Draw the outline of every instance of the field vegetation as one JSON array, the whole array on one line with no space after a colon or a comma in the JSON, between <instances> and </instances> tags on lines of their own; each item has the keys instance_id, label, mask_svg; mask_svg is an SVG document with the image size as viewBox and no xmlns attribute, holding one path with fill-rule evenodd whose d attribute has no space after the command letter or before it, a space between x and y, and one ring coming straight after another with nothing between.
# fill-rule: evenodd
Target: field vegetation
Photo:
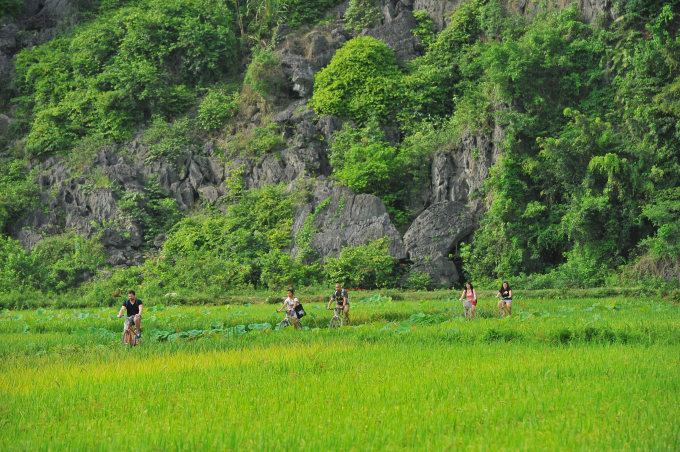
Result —
<instances>
[{"instance_id":1,"label":"field vegetation","mask_svg":"<svg viewBox=\"0 0 680 452\"><path fill-rule=\"evenodd\" d=\"M240 450L301 449L424 450L471 447L482 450L586 449L591 450L676 450L680 444L678 360L680 316L678 305L658 298L537 298L534 293L517 294L512 317L498 318L492 293L480 295L479 317L471 322L462 318L456 291L428 300L396 300L378 293L352 295L352 326L336 330L326 329L330 316L324 304L302 297L309 315L303 319L304 331L276 330L278 304L257 304L236 300L227 305L177 306L167 299L145 299L142 346L124 351L120 344L122 320L114 318L117 308L5 311L0 318L1 429L0 444L3 450L105 450L134 447L139 450L192 450L201 449ZM120 426L135 418L135 436ZM289 435L291 418L300 434Z\"/></svg>"}]
</instances>

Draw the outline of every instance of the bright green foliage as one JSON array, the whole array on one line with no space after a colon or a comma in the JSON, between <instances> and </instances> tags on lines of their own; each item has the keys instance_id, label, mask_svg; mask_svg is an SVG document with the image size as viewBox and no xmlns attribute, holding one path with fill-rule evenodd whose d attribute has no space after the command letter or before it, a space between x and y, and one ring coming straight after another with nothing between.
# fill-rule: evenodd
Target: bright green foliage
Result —
<instances>
[{"instance_id":1,"label":"bright green foliage","mask_svg":"<svg viewBox=\"0 0 680 452\"><path fill-rule=\"evenodd\" d=\"M17 220L34 206L37 206L38 194L38 190L31 180L23 162L19 160L10 161L6 159L0 160L0 238L4 235L10 235L11 229Z\"/></svg>"},{"instance_id":2,"label":"bright green foliage","mask_svg":"<svg viewBox=\"0 0 680 452\"><path fill-rule=\"evenodd\" d=\"M288 0L286 16L287 18L287 24L293 28L297 28L302 25L311 25L324 19L324 12L340 3L340 0Z\"/></svg>"},{"instance_id":3,"label":"bright green foliage","mask_svg":"<svg viewBox=\"0 0 680 452\"><path fill-rule=\"evenodd\" d=\"M194 121L186 117L181 118L167 123L161 116L154 116L153 121L144 133L143 138L149 145L150 159L156 159L164 157L179 170L180 159L187 153L189 146L198 144L197 136L195 132L196 125Z\"/></svg>"},{"instance_id":4,"label":"bright green foliage","mask_svg":"<svg viewBox=\"0 0 680 452\"><path fill-rule=\"evenodd\" d=\"M420 272L419 270L414 270L409 277L406 284L409 289L423 291L431 289L433 284L429 273Z\"/></svg>"},{"instance_id":5,"label":"bright green foliage","mask_svg":"<svg viewBox=\"0 0 680 452\"><path fill-rule=\"evenodd\" d=\"M413 14L418 26L417 28L412 30L412 33L416 36L421 38L421 44L428 50L436 40L435 36L436 26L426 11L414 10Z\"/></svg>"},{"instance_id":6,"label":"bright green foliage","mask_svg":"<svg viewBox=\"0 0 680 452\"><path fill-rule=\"evenodd\" d=\"M404 166L399 148L392 146L384 141L384 134L379 128L377 123L369 122L365 128L353 129L347 125L340 131L335 134L330 161L333 168L333 174L340 182L358 193L369 193L380 197L385 204L394 221L398 224L404 224L407 220L407 216L404 210L404 198L410 183L408 168Z\"/></svg>"},{"instance_id":7,"label":"bright green foliage","mask_svg":"<svg viewBox=\"0 0 680 452\"><path fill-rule=\"evenodd\" d=\"M480 8L478 1L461 3L451 16L450 25L435 37L427 37L426 43L429 50L424 56L417 58L408 64L408 71L400 83L400 125L407 133L418 126L414 122L430 118L450 115L456 104L456 98L461 95L462 88L458 86L461 80L459 60L470 44L474 43L481 31L479 22ZM426 13L416 11L415 15L421 25L418 30L428 36L422 28L433 26Z\"/></svg>"},{"instance_id":8,"label":"bright green foliage","mask_svg":"<svg viewBox=\"0 0 680 452\"><path fill-rule=\"evenodd\" d=\"M326 258L325 274L327 281L335 283L340 283L348 287L367 289L396 286L396 259L387 252L391 241L387 238L380 238L365 245L353 247L343 247L339 258Z\"/></svg>"},{"instance_id":9,"label":"bright green foliage","mask_svg":"<svg viewBox=\"0 0 680 452\"><path fill-rule=\"evenodd\" d=\"M665 190L660 192L652 203L648 204L643 208L642 215L650 220L657 229L655 236L646 240L644 244L648 246L653 256L660 259L664 259L669 258L675 261L680 261L680 188L674 188Z\"/></svg>"},{"instance_id":10,"label":"bright green foliage","mask_svg":"<svg viewBox=\"0 0 680 452\"><path fill-rule=\"evenodd\" d=\"M314 93L310 103L319 114L336 115L364 122L373 117L383 120L387 120L396 107L397 89L401 76L392 50L376 38L360 36L349 41L337 51L329 65L315 75Z\"/></svg>"},{"instance_id":11,"label":"bright green foliage","mask_svg":"<svg viewBox=\"0 0 680 452\"><path fill-rule=\"evenodd\" d=\"M7 292L18 290L25 290L38 289L46 292L70 290L83 282L85 271L93 277L97 270L106 264L105 251L97 236L86 240L74 233L61 235L47 238L38 244L33 252L25 250L15 241L8 238L0 240L0 291Z\"/></svg>"},{"instance_id":12,"label":"bright green foliage","mask_svg":"<svg viewBox=\"0 0 680 452\"><path fill-rule=\"evenodd\" d=\"M361 31L362 29L369 28L383 19L383 15L375 5L375 0L350 0L348 8L344 15L344 19L348 28L352 30Z\"/></svg>"},{"instance_id":13,"label":"bright green foliage","mask_svg":"<svg viewBox=\"0 0 680 452\"><path fill-rule=\"evenodd\" d=\"M268 152L273 151L283 146L285 142L281 136L280 127L275 122L270 122L265 125L251 129L235 134L232 139L224 145L223 154L227 156L235 156L246 155L259 157Z\"/></svg>"},{"instance_id":14,"label":"bright green foliage","mask_svg":"<svg viewBox=\"0 0 680 452\"><path fill-rule=\"evenodd\" d=\"M286 187L282 185L247 191L239 202L229 207L226 214L208 213L203 216L185 218L172 229L163 249L163 258L156 268L155 272L166 272L165 276L158 276L157 281L171 281L176 284L198 287L199 281L207 285L234 286L249 284L257 285L277 282L262 277L290 278L297 284L314 273L308 273L289 258L281 254L279 250L290 243L294 198L286 195ZM203 268L209 265L212 269L198 280L192 280L207 271Z\"/></svg>"},{"instance_id":15,"label":"bright green foliage","mask_svg":"<svg viewBox=\"0 0 680 452\"><path fill-rule=\"evenodd\" d=\"M451 122L460 126L476 124L478 131L496 121L505 125L504 155L490 173L486 188L494 201L470 247L464 247L462 254L470 274L476 279L505 277L523 273L550 272L550 278L542 281L547 285L586 287L602 284L613 269L625 264L638 244L647 244L657 257L673 255L672 232L673 226L663 227L660 220L673 222L674 214L665 191L679 180L676 102L674 85L679 73L677 44L670 36L672 13L667 8L648 23L655 39L645 40L632 18L619 28L603 29L581 23L576 7L559 12L547 12L504 37L502 42L477 43L460 66L462 75L476 81L477 88L471 84ZM521 106L513 111L493 112L489 107L494 98ZM655 240L644 240L653 232L652 225L658 230ZM472 101L486 98L486 102Z\"/></svg>"},{"instance_id":16,"label":"bright green foliage","mask_svg":"<svg viewBox=\"0 0 680 452\"><path fill-rule=\"evenodd\" d=\"M70 149L79 138L97 133L117 142L126 139L135 123L155 115L170 116L184 112L196 99L191 87L213 81L232 70L238 45L231 31L232 15L224 3L201 0L148 0L117 9L75 29L72 33L19 54L16 64L19 88L25 95L23 101L32 106L32 124L30 133L25 142L28 149L36 155Z\"/></svg>"},{"instance_id":17,"label":"bright green foliage","mask_svg":"<svg viewBox=\"0 0 680 452\"><path fill-rule=\"evenodd\" d=\"M230 93L223 89L209 89L198 108L197 122L203 129L208 131L218 129L222 127L226 120L234 116L238 110L239 96L238 92Z\"/></svg>"},{"instance_id":18,"label":"bright green foliage","mask_svg":"<svg viewBox=\"0 0 680 452\"><path fill-rule=\"evenodd\" d=\"M295 245L298 250L296 257L298 262L303 263L309 259L314 253L311 247L311 244L313 237L318 231L315 221L315 216L330 204L331 198L327 198L316 207L313 212L309 212L306 217L302 228L297 233L295 237Z\"/></svg>"},{"instance_id":19,"label":"bright green foliage","mask_svg":"<svg viewBox=\"0 0 680 452\"><path fill-rule=\"evenodd\" d=\"M263 49L256 47L253 51L253 55L252 60L247 69L245 77L244 83L250 85L251 89L258 94L264 99L266 99L275 94L281 87L284 80L280 68L278 68L278 57L269 49Z\"/></svg>"}]
</instances>

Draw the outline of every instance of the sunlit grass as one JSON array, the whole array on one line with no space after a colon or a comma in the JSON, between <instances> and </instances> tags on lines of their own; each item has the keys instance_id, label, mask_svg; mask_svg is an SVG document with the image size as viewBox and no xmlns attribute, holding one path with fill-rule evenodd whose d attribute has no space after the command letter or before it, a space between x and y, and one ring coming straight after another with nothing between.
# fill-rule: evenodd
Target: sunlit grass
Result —
<instances>
[{"instance_id":1,"label":"sunlit grass","mask_svg":"<svg viewBox=\"0 0 680 452\"><path fill-rule=\"evenodd\" d=\"M28 311L6 314L0 325L0 450L356 450L660 450L680 449L680 361L680 311L668 301L639 299L551 301L531 299L517 300L513 317L508 320L495 318L495 299L480 302L482 317L472 322L461 319L458 301L353 303L352 311L355 327L334 331L325 329L331 314L321 305L307 305L308 312L318 314L302 321L310 329L302 332L249 329L248 324L274 323L282 318L272 305L146 309L144 345L128 351L119 346L123 319L112 318L114 309L44 312ZM214 322L228 325L245 325L245 335L211 335L157 342L149 338L151 328L210 329ZM112 331L111 337L89 331L88 326Z\"/></svg>"}]
</instances>

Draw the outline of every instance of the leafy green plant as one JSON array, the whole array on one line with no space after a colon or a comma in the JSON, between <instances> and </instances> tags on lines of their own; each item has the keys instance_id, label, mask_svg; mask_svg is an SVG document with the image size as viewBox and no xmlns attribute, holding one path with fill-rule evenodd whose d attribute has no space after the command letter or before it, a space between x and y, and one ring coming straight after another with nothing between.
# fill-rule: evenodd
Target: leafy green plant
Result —
<instances>
[{"instance_id":1,"label":"leafy green plant","mask_svg":"<svg viewBox=\"0 0 680 452\"><path fill-rule=\"evenodd\" d=\"M436 26L426 11L414 10L413 14L417 24L418 24L417 28L413 29L412 33L416 36L421 38L421 43L427 50L432 46L436 39L435 33L436 29Z\"/></svg>"},{"instance_id":2,"label":"leafy green plant","mask_svg":"<svg viewBox=\"0 0 680 452\"><path fill-rule=\"evenodd\" d=\"M284 81L284 76L278 65L278 58L271 49L253 48L253 55L252 60L247 69L244 82L246 84L263 99L267 99L276 94L281 88Z\"/></svg>"},{"instance_id":3,"label":"leafy green plant","mask_svg":"<svg viewBox=\"0 0 680 452\"><path fill-rule=\"evenodd\" d=\"M340 283L348 287L367 289L396 286L395 269L396 259L388 253L391 240L387 238L381 238L364 245L352 247L343 247L340 256L336 258L327 258L324 270L326 279L330 283Z\"/></svg>"},{"instance_id":4,"label":"leafy green plant","mask_svg":"<svg viewBox=\"0 0 680 452\"><path fill-rule=\"evenodd\" d=\"M70 150L79 138L99 133L108 140L121 141L128 138L135 123L155 115L167 117L183 113L195 100L193 87L214 81L233 70L236 57L237 43L231 31L232 15L226 4L200 0L146 0L108 11L78 27L72 32L43 45L22 51L16 59L17 85L23 95L22 101L32 109L31 131L25 141L26 149L36 155Z\"/></svg>"},{"instance_id":5,"label":"leafy green plant","mask_svg":"<svg viewBox=\"0 0 680 452\"><path fill-rule=\"evenodd\" d=\"M30 178L24 162L18 160L0 159L0 238L4 235L10 235L12 229L19 218L38 205L38 189Z\"/></svg>"},{"instance_id":6,"label":"leafy green plant","mask_svg":"<svg viewBox=\"0 0 680 452\"><path fill-rule=\"evenodd\" d=\"M383 19L383 15L375 5L375 0L350 0L349 7L345 13L344 18L349 29L359 31L366 28L369 28Z\"/></svg>"},{"instance_id":7,"label":"leafy green plant","mask_svg":"<svg viewBox=\"0 0 680 452\"><path fill-rule=\"evenodd\" d=\"M197 136L195 132L195 123L190 118L184 117L167 123L161 116L155 116L152 123L145 131L143 137L145 141L149 144L150 160L154 160L163 157L167 159L177 170L182 170L179 167L180 161L186 154L190 146L198 144Z\"/></svg>"},{"instance_id":8,"label":"leafy green plant","mask_svg":"<svg viewBox=\"0 0 680 452\"><path fill-rule=\"evenodd\" d=\"M413 290L424 291L428 290L432 288L432 281L429 273L421 272L417 270L414 270L409 277L406 284L408 288Z\"/></svg>"},{"instance_id":9,"label":"leafy green plant","mask_svg":"<svg viewBox=\"0 0 680 452\"><path fill-rule=\"evenodd\" d=\"M204 97L198 108L197 123L204 129L208 131L218 129L223 126L226 120L234 116L238 112L239 96L238 92L230 93L224 89L209 89L207 93Z\"/></svg>"},{"instance_id":10,"label":"leafy green plant","mask_svg":"<svg viewBox=\"0 0 680 452\"><path fill-rule=\"evenodd\" d=\"M315 75L314 93L310 103L318 114L332 114L357 120L363 122L372 117L387 120L396 107L397 89L401 76L392 50L376 38L359 36L349 41L336 52L330 64Z\"/></svg>"}]
</instances>

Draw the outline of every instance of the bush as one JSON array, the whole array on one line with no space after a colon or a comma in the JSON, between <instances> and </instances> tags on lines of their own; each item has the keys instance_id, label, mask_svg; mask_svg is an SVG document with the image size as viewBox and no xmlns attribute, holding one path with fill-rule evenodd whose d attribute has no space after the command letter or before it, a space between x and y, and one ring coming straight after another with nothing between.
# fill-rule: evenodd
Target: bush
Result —
<instances>
[{"instance_id":1,"label":"bush","mask_svg":"<svg viewBox=\"0 0 680 452\"><path fill-rule=\"evenodd\" d=\"M19 160L12 161L4 159L0 161L0 238L4 235L10 235L12 229L19 218L38 205L38 189L29 177L24 163Z\"/></svg>"},{"instance_id":2,"label":"bush","mask_svg":"<svg viewBox=\"0 0 680 452\"><path fill-rule=\"evenodd\" d=\"M239 96L237 92L229 93L223 89L209 89L198 108L198 113L197 120L199 125L204 129L208 131L221 128L224 124L226 120L234 116L238 110Z\"/></svg>"},{"instance_id":3,"label":"bush","mask_svg":"<svg viewBox=\"0 0 680 452\"><path fill-rule=\"evenodd\" d=\"M375 5L375 0L350 0L349 7L345 13L344 17L348 29L359 31L366 28L369 28L384 18L379 9Z\"/></svg>"},{"instance_id":4,"label":"bush","mask_svg":"<svg viewBox=\"0 0 680 452\"><path fill-rule=\"evenodd\" d=\"M393 52L381 41L371 37L360 36L349 41L335 54L329 65L315 75L314 93L310 103L318 114L336 115L349 118L363 122L372 117L386 121L396 109L398 96L398 87L401 77Z\"/></svg>"},{"instance_id":5,"label":"bush","mask_svg":"<svg viewBox=\"0 0 680 452\"><path fill-rule=\"evenodd\" d=\"M21 0L0 0L0 16L9 15L16 17L20 14L24 2Z\"/></svg>"},{"instance_id":6,"label":"bush","mask_svg":"<svg viewBox=\"0 0 680 452\"><path fill-rule=\"evenodd\" d=\"M414 290L423 291L429 290L432 286L432 281L429 273L421 272L415 269L408 278L406 286L410 289Z\"/></svg>"},{"instance_id":7,"label":"bush","mask_svg":"<svg viewBox=\"0 0 680 452\"><path fill-rule=\"evenodd\" d=\"M310 26L324 19L324 13L329 9L341 3L343 0L289 0L287 4L288 9L287 16L289 26L296 28L302 25L306 25Z\"/></svg>"},{"instance_id":8,"label":"bush","mask_svg":"<svg viewBox=\"0 0 680 452\"><path fill-rule=\"evenodd\" d=\"M262 99L267 99L276 94L281 88L284 81L284 76L281 70L278 66L278 57L269 49L262 49L256 46L253 50L253 55L252 60L246 71L244 83L250 85L251 89L259 95Z\"/></svg>"},{"instance_id":9,"label":"bush","mask_svg":"<svg viewBox=\"0 0 680 452\"><path fill-rule=\"evenodd\" d=\"M325 275L329 283L340 283L347 287L370 289L396 286L397 280L395 273L396 259L388 253L389 245L391 240L387 238L381 238L364 245L353 247L343 247L339 258L326 258Z\"/></svg>"},{"instance_id":10,"label":"bush","mask_svg":"<svg viewBox=\"0 0 680 452\"><path fill-rule=\"evenodd\" d=\"M127 140L135 124L156 114L167 117L184 112L196 100L193 88L213 81L232 71L236 62L237 42L231 30L232 15L225 3L202 0L147 0L103 13L94 20L76 28L74 32L18 54L16 64L18 88L25 95L23 102L32 106L33 119L30 132L25 141L27 151L38 154L70 150L78 139L91 134L102 134L105 138L116 141Z\"/></svg>"}]
</instances>

